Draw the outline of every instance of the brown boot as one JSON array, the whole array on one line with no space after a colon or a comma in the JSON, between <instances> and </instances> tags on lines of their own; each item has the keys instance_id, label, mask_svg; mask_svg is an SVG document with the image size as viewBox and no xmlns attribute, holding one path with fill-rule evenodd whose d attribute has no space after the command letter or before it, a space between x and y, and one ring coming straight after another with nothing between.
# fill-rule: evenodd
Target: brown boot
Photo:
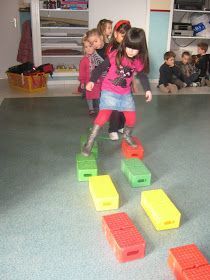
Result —
<instances>
[{"instance_id":1,"label":"brown boot","mask_svg":"<svg viewBox=\"0 0 210 280\"><path fill-rule=\"evenodd\" d=\"M132 136L133 127L129 127L125 126L124 129L123 133L123 137L125 140L131 147L136 148L137 146L135 142L133 140L131 134Z\"/></svg>"},{"instance_id":2,"label":"brown boot","mask_svg":"<svg viewBox=\"0 0 210 280\"><path fill-rule=\"evenodd\" d=\"M91 153L92 148L94 144L95 139L97 136L99 132L101 127L100 126L95 124L92 129L87 141L83 147L82 152L83 155L88 157Z\"/></svg>"}]
</instances>

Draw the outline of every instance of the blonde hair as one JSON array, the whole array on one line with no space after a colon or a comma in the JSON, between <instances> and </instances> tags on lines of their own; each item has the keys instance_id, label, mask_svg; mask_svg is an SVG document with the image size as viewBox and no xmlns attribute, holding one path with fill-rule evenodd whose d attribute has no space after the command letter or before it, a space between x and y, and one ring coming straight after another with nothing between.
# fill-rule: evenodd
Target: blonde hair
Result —
<instances>
[{"instance_id":1,"label":"blonde hair","mask_svg":"<svg viewBox=\"0 0 210 280\"><path fill-rule=\"evenodd\" d=\"M101 35L97 28L93 28L95 29L92 29L86 32L87 39L88 38L92 36L96 36L100 37L102 34Z\"/></svg>"},{"instance_id":2,"label":"blonde hair","mask_svg":"<svg viewBox=\"0 0 210 280\"><path fill-rule=\"evenodd\" d=\"M83 36L81 41L83 49L83 53L85 54L85 47L84 49L85 45L85 41L86 42L90 43L89 42L87 35L88 34L84 34L84 36Z\"/></svg>"},{"instance_id":3,"label":"blonde hair","mask_svg":"<svg viewBox=\"0 0 210 280\"><path fill-rule=\"evenodd\" d=\"M86 42L90 42L88 40L87 34L83 34L85 35L83 36L81 41L82 43L83 48L84 46L85 41Z\"/></svg>"},{"instance_id":4,"label":"blonde hair","mask_svg":"<svg viewBox=\"0 0 210 280\"><path fill-rule=\"evenodd\" d=\"M99 21L97 27L97 29L99 32L103 37L103 38L105 42L107 38L106 37L104 33L105 33L106 28L107 24L111 24L111 26L113 22L111 20L105 19L103 19Z\"/></svg>"}]
</instances>

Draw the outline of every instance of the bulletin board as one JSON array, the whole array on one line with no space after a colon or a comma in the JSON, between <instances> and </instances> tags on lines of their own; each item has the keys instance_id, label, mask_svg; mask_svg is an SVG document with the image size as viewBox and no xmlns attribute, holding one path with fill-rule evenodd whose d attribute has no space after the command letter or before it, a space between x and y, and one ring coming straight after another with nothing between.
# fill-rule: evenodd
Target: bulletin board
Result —
<instances>
[{"instance_id":1,"label":"bulletin board","mask_svg":"<svg viewBox=\"0 0 210 280\"><path fill-rule=\"evenodd\" d=\"M173 0L150 0L150 9L153 10L168 11L170 10L171 2Z\"/></svg>"}]
</instances>

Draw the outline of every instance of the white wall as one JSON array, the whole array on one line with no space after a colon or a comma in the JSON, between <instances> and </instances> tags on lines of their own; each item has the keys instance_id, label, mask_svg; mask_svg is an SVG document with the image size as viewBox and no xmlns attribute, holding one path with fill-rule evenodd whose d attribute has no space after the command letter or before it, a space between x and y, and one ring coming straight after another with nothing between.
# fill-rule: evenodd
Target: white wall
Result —
<instances>
[{"instance_id":1,"label":"white wall","mask_svg":"<svg viewBox=\"0 0 210 280\"><path fill-rule=\"evenodd\" d=\"M113 20L114 24L119 20L123 19L130 20L132 27L140 27L144 29L147 35L148 33L148 25L149 19L148 21L149 12L148 14L150 1L144 0L89 0L89 11L90 9L89 17L90 15L89 22L90 28L96 27L98 21L104 18L108 19Z\"/></svg>"}]
</instances>

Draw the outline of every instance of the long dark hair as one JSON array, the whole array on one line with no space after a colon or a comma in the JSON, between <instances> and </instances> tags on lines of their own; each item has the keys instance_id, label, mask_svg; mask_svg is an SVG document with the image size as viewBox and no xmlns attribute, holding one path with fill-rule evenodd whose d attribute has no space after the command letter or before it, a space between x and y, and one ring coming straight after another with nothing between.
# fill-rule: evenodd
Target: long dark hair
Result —
<instances>
[{"instance_id":1,"label":"long dark hair","mask_svg":"<svg viewBox=\"0 0 210 280\"><path fill-rule=\"evenodd\" d=\"M121 20L117 22L114 27L112 35L110 39L109 45L111 50L117 49L119 46L120 45L116 40L114 33L117 32L121 33L121 34L125 35L127 32L131 27L131 25L129 21L125 20Z\"/></svg>"},{"instance_id":2,"label":"long dark hair","mask_svg":"<svg viewBox=\"0 0 210 280\"><path fill-rule=\"evenodd\" d=\"M133 27L128 30L124 38L122 43L119 47L116 57L116 64L119 69L123 58L124 57L126 57L126 47L137 50L140 52L132 59L138 58L141 59L141 60L144 65L144 72L148 73L149 71L149 62L148 51L145 33L143 29Z\"/></svg>"}]
</instances>

